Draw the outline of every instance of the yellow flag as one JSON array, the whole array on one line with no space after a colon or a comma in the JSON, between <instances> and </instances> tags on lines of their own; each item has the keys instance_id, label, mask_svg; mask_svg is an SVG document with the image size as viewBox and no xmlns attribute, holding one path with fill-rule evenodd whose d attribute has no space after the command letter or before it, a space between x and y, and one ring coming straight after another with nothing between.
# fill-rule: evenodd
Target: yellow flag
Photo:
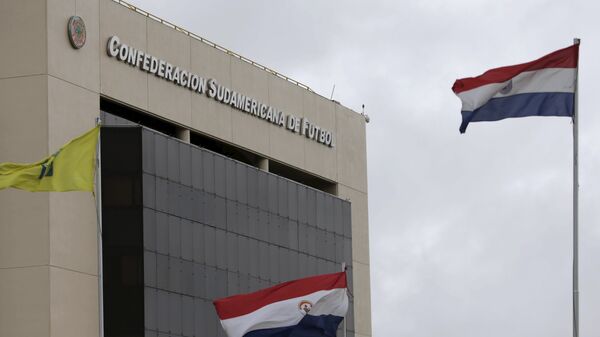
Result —
<instances>
[{"instance_id":1,"label":"yellow flag","mask_svg":"<svg viewBox=\"0 0 600 337\"><path fill-rule=\"evenodd\" d=\"M54 154L38 162L29 164L7 163L0 163L0 190L11 187L33 192L44 191L92 191L94 184L94 172L97 145L100 127L97 126L64 145Z\"/></svg>"}]
</instances>

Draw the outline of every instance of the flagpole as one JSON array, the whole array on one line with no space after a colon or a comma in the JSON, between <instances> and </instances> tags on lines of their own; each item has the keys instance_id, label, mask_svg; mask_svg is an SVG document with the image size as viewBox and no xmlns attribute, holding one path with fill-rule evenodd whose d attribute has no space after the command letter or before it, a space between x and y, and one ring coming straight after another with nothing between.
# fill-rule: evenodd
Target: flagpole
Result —
<instances>
[{"instance_id":1,"label":"flagpole","mask_svg":"<svg viewBox=\"0 0 600 337\"><path fill-rule=\"evenodd\" d=\"M578 190L579 186L578 179L578 108L578 70L579 64L577 64L576 70L576 75L574 95L573 133L573 285L573 337L579 337L579 298L578 275ZM574 38L574 45L580 45L580 39Z\"/></svg>"},{"instance_id":2,"label":"flagpole","mask_svg":"<svg viewBox=\"0 0 600 337\"><path fill-rule=\"evenodd\" d=\"M345 314L343 321L343 336L346 337L347 335L347 325L346 316ZM342 272L346 272L346 263L344 262L343 261L341 265L342 269Z\"/></svg>"},{"instance_id":3,"label":"flagpole","mask_svg":"<svg viewBox=\"0 0 600 337\"><path fill-rule=\"evenodd\" d=\"M97 223L97 240L98 248L97 246L98 260L98 299L99 321L99 337L104 337L104 324L103 320L104 316L103 309L103 257L102 224L102 196L101 163L101 143L102 131L100 130L97 146L96 167L96 191L95 195L96 199ZM96 117L96 125L101 126L101 117Z\"/></svg>"}]
</instances>

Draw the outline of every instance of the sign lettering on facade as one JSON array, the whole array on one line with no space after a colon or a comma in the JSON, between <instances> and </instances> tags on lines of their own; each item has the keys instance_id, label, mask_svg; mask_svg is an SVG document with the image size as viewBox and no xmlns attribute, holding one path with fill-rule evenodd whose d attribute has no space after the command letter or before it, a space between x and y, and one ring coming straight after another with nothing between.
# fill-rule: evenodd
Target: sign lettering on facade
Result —
<instances>
[{"instance_id":1,"label":"sign lettering on facade","mask_svg":"<svg viewBox=\"0 0 600 337\"><path fill-rule=\"evenodd\" d=\"M245 95L220 84L214 79L207 79L144 52L122 43L117 36L112 36L107 42L107 54L112 57L139 69L157 76L199 94L203 94L223 104L229 105L233 108L261 119L330 147L335 147L335 140L332 132L322 128L305 118L287 114L254 98Z\"/></svg>"}]
</instances>

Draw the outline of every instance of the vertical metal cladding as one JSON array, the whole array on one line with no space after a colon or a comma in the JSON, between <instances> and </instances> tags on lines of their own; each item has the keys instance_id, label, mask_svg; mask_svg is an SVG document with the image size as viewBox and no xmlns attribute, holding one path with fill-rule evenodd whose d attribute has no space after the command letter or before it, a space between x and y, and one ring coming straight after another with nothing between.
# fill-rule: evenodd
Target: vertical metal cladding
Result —
<instances>
[{"instance_id":1,"label":"vertical metal cladding","mask_svg":"<svg viewBox=\"0 0 600 337\"><path fill-rule=\"evenodd\" d=\"M143 305L138 305L129 312L121 311L121 324L127 325L128 317L143 317L143 331L136 330L140 336L222 336L223 334L211 302L215 298L252 291L285 281L317 274L340 271L342 261L348 263L350 274L352 269L350 225L350 203L335 197L219 155L142 128L139 134L141 140L139 180L142 199L138 215L142 230L132 247L144 262L138 261L142 277ZM124 249L106 246L104 254L115 258L106 260L105 269L119 269L126 257L116 258ZM117 232L123 221L113 220L115 224L105 223L105 227ZM111 310L110 305L116 301L105 297L106 311ZM353 324L348 324L349 335L353 334ZM115 188L120 185L115 179Z\"/></svg>"}]
</instances>

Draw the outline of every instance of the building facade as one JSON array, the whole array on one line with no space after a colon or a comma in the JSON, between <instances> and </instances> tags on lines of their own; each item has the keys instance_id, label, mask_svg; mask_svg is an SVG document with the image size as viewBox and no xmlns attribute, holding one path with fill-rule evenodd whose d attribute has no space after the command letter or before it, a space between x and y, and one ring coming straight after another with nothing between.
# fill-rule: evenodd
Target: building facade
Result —
<instances>
[{"instance_id":1,"label":"building facade","mask_svg":"<svg viewBox=\"0 0 600 337\"><path fill-rule=\"evenodd\" d=\"M224 336L210 303L213 298L251 291L291 279L340 270L342 262L348 266L351 307L346 322L347 336L371 336L365 120L362 115L311 91L308 87L122 2L110 0L37 0L33 1L5 1L0 4L0 40L4 47L0 57L0 161L31 162L41 159L72 138L94 126L98 117L102 118L101 192L31 193L11 189L0 192L0 336Z\"/></svg>"}]
</instances>

